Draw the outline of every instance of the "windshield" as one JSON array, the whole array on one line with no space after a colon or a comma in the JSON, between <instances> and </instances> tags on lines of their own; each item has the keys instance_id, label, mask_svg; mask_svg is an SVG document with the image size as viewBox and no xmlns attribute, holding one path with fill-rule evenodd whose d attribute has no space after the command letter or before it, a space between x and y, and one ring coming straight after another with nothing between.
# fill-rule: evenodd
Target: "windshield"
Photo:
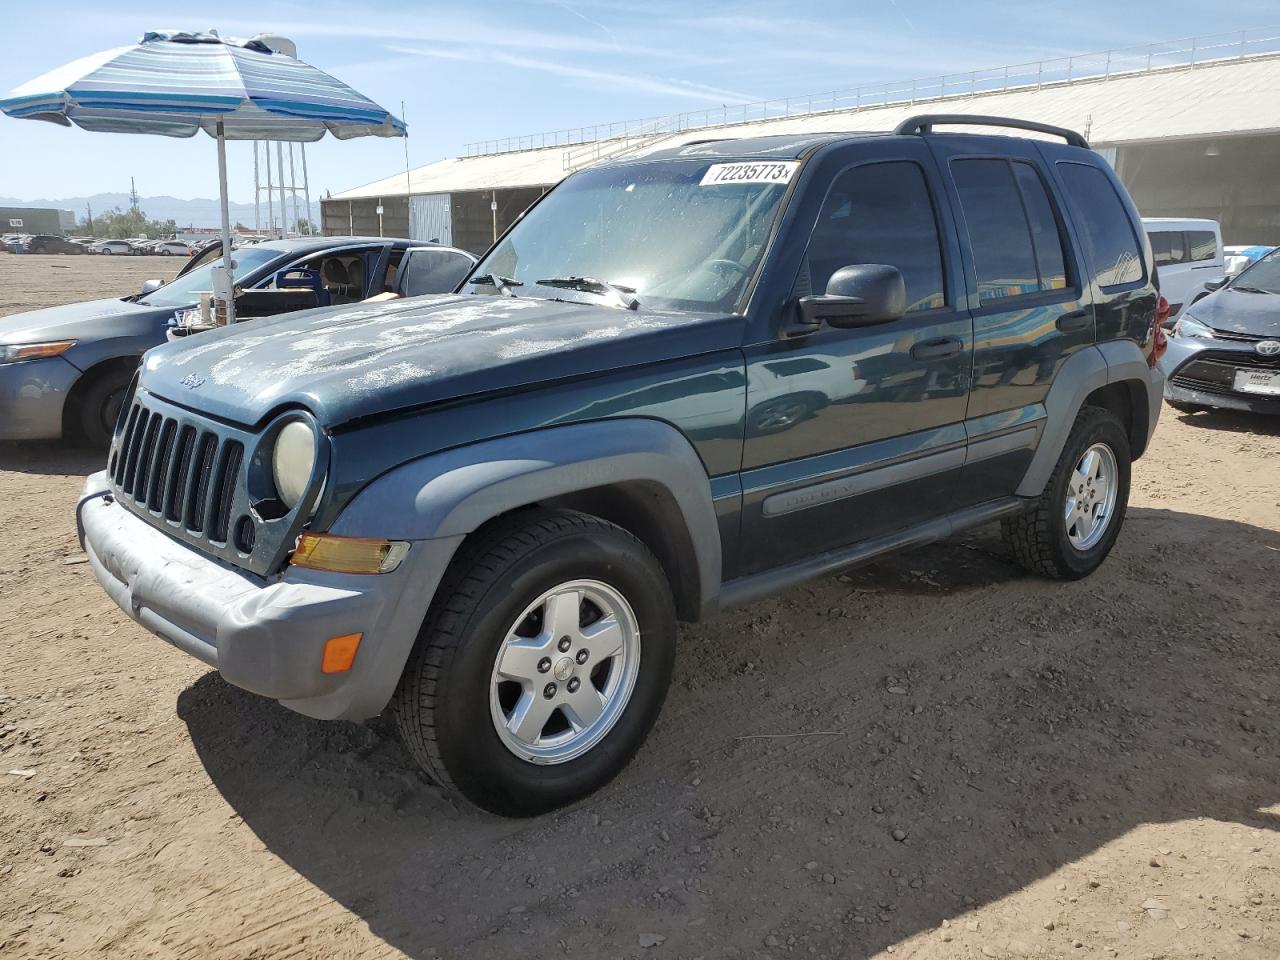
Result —
<instances>
[{"instance_id":1,"label":"windshield","mask_svg":"<svg viewBox=\"0 0 1280 960\"><path fill-rule=\"evenodd\" d=\"M580 302L623 304L615 292L575 281L586 277L633 292L642 307L681 310L730 310L736 307L762 258L785 190L799 165L796 161L709 162L702 159L641 163L583 171L567 179L524 217L475 269L473 276L488 282L466 284L466 292L495 295L494 277L518 281L518 297L562 298ZM560 280L554 285L538 284L543 280Z\"/></svg>"},{"instance_id":2,"label":"windshield","mask_svg":"<svg viewBox=\"0 0 1280 960\"><path fill-rule=\"evenodd\" d=\"M212 292L212 270L214 265L222 263L223 257L213 260L179 277L138 301L153 306L188 306L199 301L201 292ZM278 250L255 248L233 250L237 277L246 278L282 255Z\"/></svg>"},{"instance_id":3,"label":"windshield","mask_svg":"<svg viewBox=\"0 0 1280 960\"><path fill-rule=\"evenodd\" d=\"M1231 283L1231 287L1240 290L1254 290L1272 294L1280 294L1280 250L1270 254L1243 270Z\"/></svg>"}]
</instances>

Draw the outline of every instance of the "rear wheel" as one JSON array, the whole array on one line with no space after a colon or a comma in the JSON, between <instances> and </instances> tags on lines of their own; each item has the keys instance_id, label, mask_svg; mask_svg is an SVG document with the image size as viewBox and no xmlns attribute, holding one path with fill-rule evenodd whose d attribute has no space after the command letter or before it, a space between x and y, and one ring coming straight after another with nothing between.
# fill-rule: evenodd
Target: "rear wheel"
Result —
<instances>
[{"instance_id":1,"label":"rear wheel","mask_svg":"<svg viewBox=\"0 0 1280 960\"><path fill-rule=\"evenodd\" d=\"M623 529L583 513L538 510L521 512L476 535L464 545L437 592L392 704L398 727L411 754L437 782L491 812L509 816L534 816L584 797L614 778L639 748L661 709L673 668L676 630L673 601L663 570L645 546Z\"/></svg>"},{"instance_id":2,"label":"rear wheel","mask_svg":"<svg viewBox=\"0 0 1280 960\"><path fill-rule=\"evenodd\" d=\"M1002 532L1018 563L1029 571L1058 579L1078 579L1090 574L1105 560L1117 538L1126 513L1130 482L1130 449L1127 435L1116 415L1105 409L1085 406L1078 417L1054 471L1038 501L1026 511L1002 522Z\"/></svg>"}]
</instances>

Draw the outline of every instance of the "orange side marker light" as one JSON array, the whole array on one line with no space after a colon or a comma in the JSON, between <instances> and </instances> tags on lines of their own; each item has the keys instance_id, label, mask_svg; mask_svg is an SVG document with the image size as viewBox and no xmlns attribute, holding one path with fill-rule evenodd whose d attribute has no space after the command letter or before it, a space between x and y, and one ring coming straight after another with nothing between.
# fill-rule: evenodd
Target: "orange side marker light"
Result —
<instances>
[{"instance_id":1,"label":"orange side marker light","mask_svg":"<svg viewBox=\"0 0 1280 960\"><path fill-rule=\"evenodd\" d=\"M324 647L322 661L322 672L327 674L347 672L352 666L362 638L362 633L354 633L332 637L327 640Z\"/></svg>"}]
</instances>

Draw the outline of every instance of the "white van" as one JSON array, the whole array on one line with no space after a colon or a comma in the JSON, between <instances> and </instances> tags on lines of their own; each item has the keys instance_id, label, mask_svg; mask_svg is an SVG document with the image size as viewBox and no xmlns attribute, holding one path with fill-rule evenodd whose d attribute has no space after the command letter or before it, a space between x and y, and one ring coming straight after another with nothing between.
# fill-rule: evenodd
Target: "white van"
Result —
<instances>
[{"instance_id":1,"label":"white van","mask_svg":"<svg viewBox=\"0 0 1280 960\"><path fill-rule=\"evenodd\" d=\"M1170 304L1170 317L1176 316L1182 308L1209 291L1206 283L1223 278L1226 272L1220 226L1218 222L1205 219L1143 218L1143 223L1150 240L1158 274L1161 293Z\"/></svg>"}]
</instances>

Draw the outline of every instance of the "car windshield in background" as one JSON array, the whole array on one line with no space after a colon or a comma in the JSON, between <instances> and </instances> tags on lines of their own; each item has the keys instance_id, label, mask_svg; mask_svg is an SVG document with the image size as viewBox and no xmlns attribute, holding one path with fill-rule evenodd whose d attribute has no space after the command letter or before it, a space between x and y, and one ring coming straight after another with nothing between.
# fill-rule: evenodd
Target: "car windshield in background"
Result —
<instances>
[{"instance_id":1,"label":"car windshield in background","mask_svg":"<svg viewBox=\"0 0 1280 960\"><path fill-rule=\"evenodd\" d=\"M1270 294L1280 294L1280 253L1274 252L1249 266L1239 274L1231 285L1231 288L1243 292L1258 292Z\"/></svg>"},{"instance_id":2,"label":"car windshield in background","mask_svg":"<svg viewBox=\"0 0 1280 960\"><path fill-rule=\"evenodd\" d=\"M189 306L199 301L201 293L212 291L212 269L217 264L221 264L222 256L192 270L141 299L142 303L153 306ZM281 251L272 249L243 248L233 251L233 258L236 264L236 274L238 278L248 277L267 264L281 256Z\"/></svg>"},{"instance_id":3,"label":"car windshield in background","mask_svg":"<svg viewBox=\"0 0 1280 960\"><path fill-rule=\"evenodd\" d=\"M707 162L682 160L641 163L585 171L569 178L526 215L475 269L474 277L504 277L518 282L517 295L624 306L628 301L617 290L633 292L641 307L680 310L729 310L737 306L763 255L783 196L799 165L796 161ZM492 282L466 285L469 292L492 295L498 292Z\"/></svg>"}]
</instances>

